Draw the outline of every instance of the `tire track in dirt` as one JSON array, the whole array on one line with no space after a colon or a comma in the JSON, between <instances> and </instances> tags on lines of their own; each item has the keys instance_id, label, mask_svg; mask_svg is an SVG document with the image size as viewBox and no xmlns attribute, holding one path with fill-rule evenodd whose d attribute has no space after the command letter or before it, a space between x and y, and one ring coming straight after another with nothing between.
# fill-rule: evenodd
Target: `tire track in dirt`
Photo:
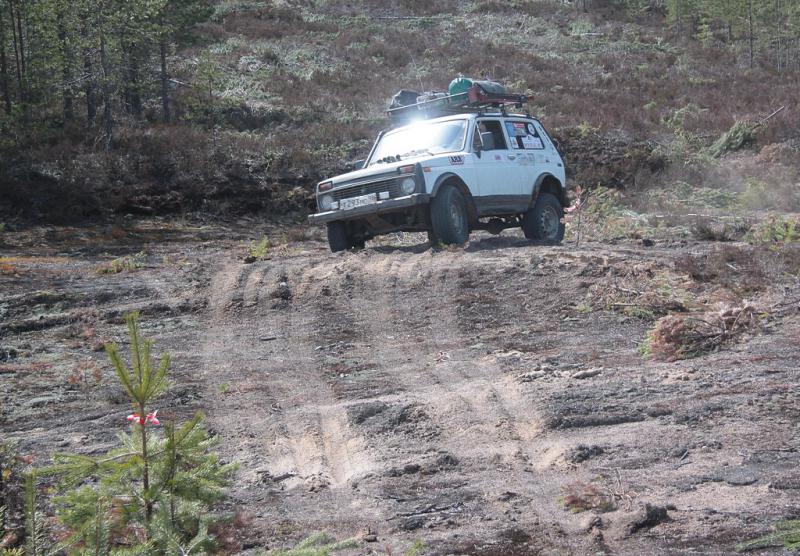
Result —
<instances>
[{"instance_id":1,"label":"tire track in dirt","mask_svg":"<svg viewBox=\"0 0 800 556\"><path fill-rule=\"evenodd\" d=\"M410 423L426 434L431 424L437 432L433 437L409 434L408 423L402 423L399 432L391 433L381 441L386 465L415 465L430 460L430 453L457 454L450 461L468 460L439 477L407 477L403 480L409 485L430 486L416 489L415 494L398 508L398 512L432 503L441 488L430 488L431 481L440 487L460 477L471 479L472 469L498 464L493 458L501 452L504 462L520 469L528 466L527 443L538 433L539 427L531 417L530 407L512 382L502 380L502 388L493 387L497 377L465 351L476 339L464 333L455 302L461 294L459 268L465 266L463 253L447 253L435 255L443 260L431 261L428 254L370 257L364 262L362 275L370 278L363 288L376 292L375 306L382 311L381 316L368 322L374 347L372 357L386 364L394 361L394 378L402 385L395 406L417 408L430 418L431 423ZM481 495L459 487L453 494L470 508L471 521L484 514L483 508L489 501ZM359 424L368 431L375 428L379 416ZM375 486L385 494L393 492L390 479L388 484ZM391 408L378 408L380 415L390 414ZM423 327L423 333L408 334L415 327ZM407 356L410 348L414 351L413 363ZM432 262L436 264L436 271L425 265ZM497 484L498 493L508 484ZM417 303L408 303L409 296L414 296ZM450 361L450 353L455 353L457 358Z\"/></svg>"},{"instance_id":2,"label":"tire track in dirt","mask_svg":"<svg viewBox=\"0 0 800 556\"><path fill-rule=\"evenodd\" d=\"M312 300L314 288L306 268L314 264L306 257L283 259L280 264L260 263L248 268L222 267L212 281L212 300L204 351L218 355L210 364L216 384L231 384L229 391L216 393L215 410L210 417L215 429L232 444L236 457L247 470L234 495L245 501L259 499L270 493L283 491L293 510L286 518L299 521L337 515L347 504L349 482L372 469L372 461L359 435L350 430L345 409L339 404L320 372L316 330L324 328L329 316L318 311ZM308 491L319 495L308 499Z\"/></svg>"}]
</instances>

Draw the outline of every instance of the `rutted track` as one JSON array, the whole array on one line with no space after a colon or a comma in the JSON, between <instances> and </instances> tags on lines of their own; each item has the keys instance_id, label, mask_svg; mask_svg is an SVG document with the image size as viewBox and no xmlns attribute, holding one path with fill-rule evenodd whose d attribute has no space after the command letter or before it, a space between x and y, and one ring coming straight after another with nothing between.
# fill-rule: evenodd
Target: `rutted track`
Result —
<instances>
[{"instance_id":1,"label":"rutted track","mask_svg":"<svg viewBox=\"0 0 800 556\"><path fill-rule=\"evenodd\" d=\"M578 311L590 288L638 265L670 273L680 252L669 244L641 250L632 245L534 246L516 238L479 236L468 248L433 251L423 244L394 248L379 245L356 253L331 254L315 241L272 253L271 259L247 265L231 254L231 241L199 249L187 243L169 247L196 254L197 262L181 270L154 263L145 271L100 278L91 275L95 260L77 266L58 259L30 264L39 271L31 295L20 281L5 300L4 341L30 346L58 343L65 337L76 347L30 353L31 362L45 364L48 383L64 383L64 361L74 353L103 365L103 354L90 351L99 338L81 339L75 321L107 339L125 340L119 317L128 308L142 308L146 333L175 358L173 389L161 406L167 416L204 409L226 460L239 462L241 470L231 490L231 506L252 522L241 534L245 547L284 545L313 531L327 530L341 539L370 529L382 541L357 552L379 551L385 543L398 551L420 537L432 554L586 554L590 553L653 554L681 552L728 553L737 540L784 516L798 498L797 441L790 430L798 389L789 371L800 363L798 316L789 311L770 335L756 336L700 359L670 364L645 361L636 350L651 322L608 311ZM89 452L107 447L115 423L123 420L126 404L105 384L98 390L63 389L60 400L36 400L45 384L26 382L29 370L6 363L21 381L16 392L5 382L3 433L22 438L26 448L44 454L59 446ZM600 525L566 511L559 501L575 484L595 484L613 497L617 510L600 515ZM59 420L89 403L100 408L87 424L68 422L55 435L25 402L32 397L45 407L47 420ZM631 535L632 511L646 503L669 506L672 520ZM26 298L59 316L45 327L12 328L27 321ZM597 368L602 372L585 379L572 378L577 371ZM533 370L546 367L548 374L525 378Z\"/></svg>"}]
</instances>

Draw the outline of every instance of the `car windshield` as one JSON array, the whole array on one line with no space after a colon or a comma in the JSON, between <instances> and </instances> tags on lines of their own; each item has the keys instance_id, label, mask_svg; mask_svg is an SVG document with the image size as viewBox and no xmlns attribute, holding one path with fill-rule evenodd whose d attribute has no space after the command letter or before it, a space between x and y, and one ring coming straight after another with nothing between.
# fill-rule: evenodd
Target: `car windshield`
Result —
<instances>
[{"instance_id":1,"label":"car windshield","mask_svg":"<svg viewBox=\"0 0 800 556\"><path fill-rule=\"evenodd\" d=\"M467 120L449 120L438 122L426 122L386 133L379 141L369 162L370 166L377 164L395 162L419 156L459 151L463 149L467 127Z\"/></svg>"}]
</instances>

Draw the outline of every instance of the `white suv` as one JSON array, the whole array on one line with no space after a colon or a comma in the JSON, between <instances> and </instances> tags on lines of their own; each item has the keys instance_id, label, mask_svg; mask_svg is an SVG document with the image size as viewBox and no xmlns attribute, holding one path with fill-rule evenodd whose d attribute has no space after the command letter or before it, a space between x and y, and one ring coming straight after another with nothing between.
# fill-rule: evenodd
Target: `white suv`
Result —
<instances>
[{"instance_id":1,"label":"white suv","mask_svg":"<svg viewBox=\"0 0 800 556\"><path fill-rule=\"evenodd\" d=\"M528 239L558 243L564 236L563 208L567 203L564 163L555 145L540 122L531 116L481 112L459 114L427 120L382 132L367 158L357 170L319 183L316 190L318 212L308 217L311 223L327 223L329 243L332 252L364 246L365 241L378 235L398 231L427 231L431 243L460 244L467 242L470 230L483 229L496 234L507 228L520 226Z\"/></svg>"}]
</instances>

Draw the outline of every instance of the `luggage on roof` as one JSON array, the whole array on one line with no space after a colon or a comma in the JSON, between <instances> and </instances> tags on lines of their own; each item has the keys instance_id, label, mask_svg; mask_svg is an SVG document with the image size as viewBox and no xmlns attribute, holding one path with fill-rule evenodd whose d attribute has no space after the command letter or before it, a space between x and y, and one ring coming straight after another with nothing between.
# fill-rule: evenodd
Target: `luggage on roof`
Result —
<instances>
[{"instance_id":1,"label":"luggage on roof","mask_svg":"<svg viewBox=\"0 0 800 556\"><path fill-rule=\"evenodd\" d=\"M486 80L475 80L460 76L450 83L447 92L434 91L421 93L404 89L395 94L387 112L393 124L403 125L419 119L424 119L458 113L479 111L491 107L505 110L505 106L510 104L519 108L529 99L524 95L509 94L501 84Z\"/></svg>"}]
</instances>

